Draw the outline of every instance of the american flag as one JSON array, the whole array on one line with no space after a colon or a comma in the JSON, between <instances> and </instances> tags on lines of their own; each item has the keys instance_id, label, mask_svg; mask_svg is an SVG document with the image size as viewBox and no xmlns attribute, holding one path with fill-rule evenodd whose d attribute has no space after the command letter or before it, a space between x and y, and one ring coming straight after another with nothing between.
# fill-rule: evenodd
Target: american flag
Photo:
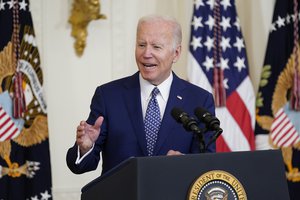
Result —
<instances>
[{"instance_id":1,"label":"american flag","mask_svg":"<svg viewBox=\"0 0 300 200\"><path fill-rule=\"evenodd\" d=\"M0 104L0 142L17 137L20 133L20 131L11 118Z\"/></svg>"},{"instance_id":2,"label":"american flag","mask_svg":"<svg viewBox=\"0 0 300 200\"><path fill-rule=\"evenodd\" d=\"M220 120L223 131L222 135L217 139L217 152L255 150L254 134L255 118L255 97L251 81L249 76L245 45L241 31L241 29L235 6L234 0L195 0L193 15L191 22L191 31L188 64L188 75L189 81L213 93L217 104L216 111L216 115Z\"/></svg>"},{"instance_id":3,"label":"american flag","mask_svg":"<svg viewBox=\"0 0 300 200\"><path fill-rule=\"evenodd\" d=\"M273 122L271 126L271 139L274 145L278 146L279 147L288 147L292 145L300 142L300 136L296 128L292 122L289 117L285 112L284 108L281 108L275 115L274 121ZM289 111L290 113L294 111Z\"/></svg>"}]
</instances>

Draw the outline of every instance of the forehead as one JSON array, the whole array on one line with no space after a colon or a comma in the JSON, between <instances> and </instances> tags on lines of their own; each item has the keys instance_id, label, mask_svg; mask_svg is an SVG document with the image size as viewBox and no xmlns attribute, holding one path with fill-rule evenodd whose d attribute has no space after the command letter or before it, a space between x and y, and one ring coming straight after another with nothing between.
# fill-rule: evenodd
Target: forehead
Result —
<instances>
[{"instance_id":1,"label":"forehead","mask_svg":"<svg viewBox=\"0 0 300 200\"><path fill-rule=\"evenodd\" d=\"M138 31L140 31L144 29L155 29L157 31L162 31L160 30L171 32L173 30L174 26L174 24L172 22L164 20L158 20L160 19L156 20L141 21L138 26Z\"/></svg>"},{"instance_id":2,"label":"forehead","mask_svg":"<svg viewBox=\"0 0 300 200\"><path fill-rule=\"evenodd\" d=\"M155 40L159 41L172 40L173 38L173 27L171 23L165 21L160 20L156 21L145 21L140 23L137 30L137 40Z\"/></svg>"}]
</instances>

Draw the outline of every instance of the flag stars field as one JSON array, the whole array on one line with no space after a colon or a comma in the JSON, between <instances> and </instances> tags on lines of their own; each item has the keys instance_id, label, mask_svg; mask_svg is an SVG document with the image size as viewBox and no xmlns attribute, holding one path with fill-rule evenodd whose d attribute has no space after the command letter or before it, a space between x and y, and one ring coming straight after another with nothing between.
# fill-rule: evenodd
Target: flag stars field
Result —
<instances>
[{"instance_id":1,"label":"flag stars field","mask_svg":"<svg viewBox=\"0 0 300 200\"><path fill-rule=\"evenodd\" d=\"M192 46L194 51L199 47L203 47L203 45L201 43L202 38L200 37L193 37L193 39L191 43L191 47Z\"/></svg>"},{"instance_id":2,"label":"flag stars field","mask_svg":"<svg viewBox=\"0 0 300 200\"><path fill-rule=\"evenodd\" d=\"M207 36L206 41L204 44L208 50L209 51L211 51L212 47L213 49L214 42L213 38L209 37L210 36Z\"/></svg>"},{"instance_id":3,"label":"flag stars field","mask_svg":"<svg viewBox=\"0 0 300 200\"><path fill-rule=\"evenodd\" d=\"M9 9L12 9L14 5L14 0L10 0L10 1L6 3L9 5Z\"/></svg>"},{"instance_id":4,"label":"flag stars field","mask_svg":"<svg viewBox=\"0 0 300 200\"><path fill-rule=\"evenodd\" d=\"M200 6L205 6L203 2L203 0L195 0L194 2L196 9L199 9Z\"/></svg>"},{"instance_id":5,"label":"flag stars field","mask_svg":"<svg viewBox=\"0 0 300 200\"><path fill-rule=\"evenodd\" d=\"M221 44L220 44L222 48L222 51L225 52L227 48L231 48L230 42L230 38L229 37L225 38L227 37L222 37Z\"/></svg>"},{"instance_id":6,"label":"flag stars field","mask_svg":"<svg viewBox=\"0 0 300 200\"><path fill-rule=\"evenodd\" d=\"M229 69L229 68L228 64L229 60L228 58L224 59L225 58L221 58L221 62L220 65L221 69L226 70L224 69Z\"/></svg>"},{"instance_id":7,"label":"flag stars field","mask_svg":"<svg viewBox=\"0 0 300 200\"><path fill-rule=\"evenodd\" d=\"M234 65L238 70L240 73L242 69L245 68L246 68L245 61L245 59L243 58L237 57L237 59L235 63L234 64Z\"/></svg>"},{"instance_id":8,"label":"flag stars field","mask_svg":"<svg viewBox=\"0 0 300 200\"><path fill-rule=\"evenodd\" d=\"M230 17L224 18L226 17L222 17L222 21L220 22L220 26L222 26L224 32L226 32L227 28L231 28L230 21Z\"/></svg>"},{"instance_id":9,"label":"flag stars field","mask_svg":"<svg viewBox=\"0 0 300 200\"><path fill-rule=\"evenodd\" d=\"M214 68L213 63L213 58L211 58L208 56L206 56L206 59L204 63L203 61L203 66L207 67L206 68L207 73L209 70Z\"/></svg>"},{"instance_id":10,"label":"flag stars field","mask_svg":"<svg viewBox=\"0 0 300 200\"><path fill-rule=\"evenodd\" d=\"M223 85L225 89L229 89L228 83L228 79L226 77L223 81Z\"/></svg>"},{"instance_id":11,"label":"flag stars field","mask_svg":"<svg viewBox=\"0 0 300 200\"><path fill-rule=\"evenodd\" d=\"M209 5L211 11L212 9L213 11L214 5L214 1L216 0L209 0L205 3L208 5Z\"/></svg>"},{"instance_id":12,"label":"flag stars field","mask_svg":"<svg viewBox=\"0 0 300 200\"><path fill-rule=\"evenodd\" d=\"M192 24L194 28L194 30L196 30L200 27L203 27L202 21L202 17L198 17L194 16Z\"/></svg>"},{"instance_id":13,"label":"flag stars field","mask_svg":"<svg viewBox=\"0 0 300 200\"><path fill-rule=\"evenodd\" d=\"M272 24L271 22L270 29L270 33L276 31L278 29L283 28L291 23L293 23L294 22L296 17L295 14L288 14L285 16L280 16L278 15L275 21L274 20ZM300 12L298 15L298 20L300 20Z\"/></svg>"},{"instance_id":14,"label":"flag stars field","mask_svg":"<svg viewBox=\"0 0 300 200\"><path fill-rule=\"evenodd\" d=\"M0 0L0 10L5 10L5 5L8 5L8 9L12 9L14 5L15 5L17 1L13 0L10 0L6 2L4 0ZM25 0L20 1L22 2L18 2L19 10L23 10L26 11L28 5Z\"/></svg>"},{"instance_id":15,"label":"flag stars field","mask_svg":"<svg viewBox=\"0 0 300 200\"><path fill-rule=\"evenodd\" d=\"M227 10L228 7L231 7L230 0L223 0L223 2L222 0L220 4L224 7L224 10Z\"/></svg>"},{"instance_id":16,"label":"flag stars field","mask_svg":"<svg viewBox=\"0 0 300 200\"><path fill-rule=\"evenodd\" d=\"M4 4L3 0L0 0L0 10L5 10L5 2Z\"/></svg>"},{"instance_id":17,"label":"flag stars field","mask_svg":"<svg viewBox=\"0 0 300 200\"><path fill-rule=\"evenodd\" d=\"M236 37L236 42L234 43L234 47L236 47L237 48L240 53L243 47L244 49L245 47L244 42L242 38Z\"/></svg>"},{"instance_id":18,"label":"flag stars field","mask_svg":"<svg viewBox=\"0 0 300 200\"><path fill-rule=\"evenodd\" d=\"M234 26L236 26L237 30L240 31L240 22L238 17L236 17L236 21L234 22Z\"/></svg>"},{"instance_id":19,"label":"flag stars field","mask_svg":"<svg viewBox=\"0 0 300 200\"><path fill-rule=\"evenodd\" d=\"M213 28L214 26L214 18L210 15L209 14L208 19L205 23L209 28L210 32Z\"/></svg>"},{"instance_id":20,"label":"flag stars field","mask_svg":"<svg viewBox=\"0 0 300 200\"><path fill-rule=\"evenodd\" d=\"M280 17L279 15L278 18L276 22L279 28L285 26L285 19Z\"/></svg>"},{"instance_id":21,"label":"flag stars field","mask_svg":"<svg viewBox=\"0 0 300 200\"><path fill-rule=\"evenodd\" d=\"M21 10L26 10L27 2L26 4L25 0L23 0L23 1L19 3L20 9Z\"/></svg>"}]
</instances>

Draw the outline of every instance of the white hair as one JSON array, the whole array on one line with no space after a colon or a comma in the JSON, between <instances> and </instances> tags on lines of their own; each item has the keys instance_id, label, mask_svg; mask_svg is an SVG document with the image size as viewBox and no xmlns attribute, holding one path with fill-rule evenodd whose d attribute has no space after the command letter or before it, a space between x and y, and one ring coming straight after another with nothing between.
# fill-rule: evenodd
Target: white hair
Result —
<instances>
[{"instance_id":1,"label":"white hair","mask_svg":"<svg viewBox=\"0 0 300 200\"><path fill-rule=\"evenodd\" d=\"M139 19L137 27L137 31L139 28L140 24L144 22L159 21L163 21L170 24L171 25L173 29L174 47L175 48L179 45L181 45L182 39L182 30L181 26L177 20L173 17L169 16L155 15L148 15Z\"/></svg>"}]
</instances>

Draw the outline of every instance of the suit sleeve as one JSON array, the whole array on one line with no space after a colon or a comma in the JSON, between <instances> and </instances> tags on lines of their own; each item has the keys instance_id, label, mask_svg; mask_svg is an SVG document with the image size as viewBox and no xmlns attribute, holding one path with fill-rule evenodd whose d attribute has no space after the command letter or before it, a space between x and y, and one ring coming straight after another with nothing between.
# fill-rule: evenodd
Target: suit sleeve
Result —
<instances>
[{"instance_id":1,"label":"suit sleeve","mask_svg":"<svg viewBox=\"0 0 300 200\"><path fill-rule=\"evenodd\" d=\"M101 127L101 131L99 136L95 144L93 149L81 162L77 164L75 163L78 156L78 147L76 143L69 149L68 149L66 158L67 164L69 168L73 173L78 174L79 174L94 170L96 169L100 160L100 152L102 151L102 147L105 139L106 131L104 102L101 97L102 95L101 87L98 87L95 92L91 102L90 109L90 113L88 118L87 121L88 124L94 124L96 119L100 116L100 115L104 117L104 121Z\"/></svg>"}]
</instances>

